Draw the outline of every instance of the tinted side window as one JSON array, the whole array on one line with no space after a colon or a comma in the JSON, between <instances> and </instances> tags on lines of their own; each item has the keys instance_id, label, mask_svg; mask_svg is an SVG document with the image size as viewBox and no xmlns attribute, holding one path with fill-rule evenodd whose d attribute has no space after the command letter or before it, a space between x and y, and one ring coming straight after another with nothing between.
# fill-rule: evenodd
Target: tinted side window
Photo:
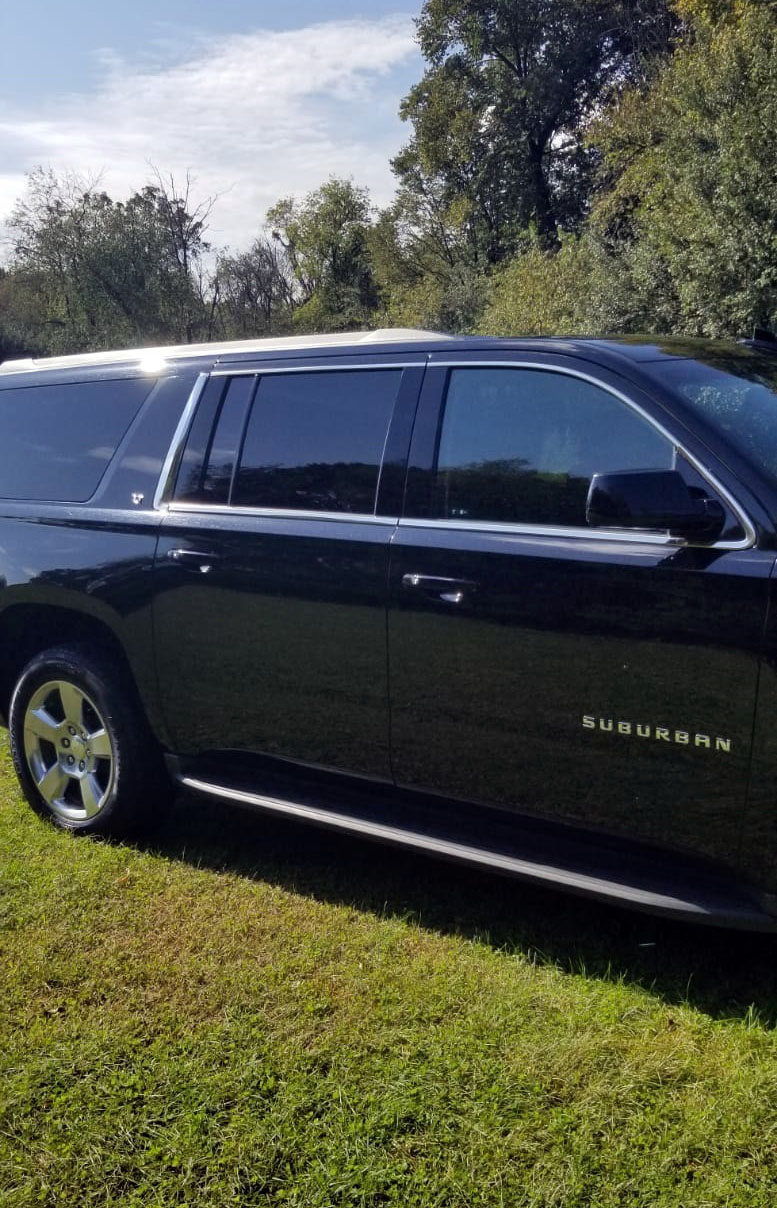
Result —
<instances>
[{"instance_id":1,"label":"tinted side window","mask_svg":"<svg viewBox=\"0 0 777 1208\"><path fill-rule=\"evenodd\" d=\"M586 381L553 371L501 368L464 368L451 371L440 438L432 514L439 518L585 527L585 501L593 473L607 471L670 468L674 465L673 445L653 429L647 421L606 391Z\"/></svg>"},{"instance_id":2,"label":"tinted side window","mask_svg":"<svg viewBox=\"0 0 777 1208\"><path fill-rule=\"evenodd\" d=\"M229 502L234 466L239 448L248 408L256 386L256 376L242 375L231 379L215 377L211 380L198 408L180 467L175 492L176 501L225 504Z\"/></svg>"},{"instance_id":3,"label":"tinted side window","mask_svg":"<svg viewBox=\"0 0 777 1208\"><path fill-rule=\"evenodd\" d=\"M270 374L260 380L246 432L240 466L234 483L232 503L241 506L359 513L373 513L383 450L402 371L390 370L355 370Z\"/></svg>"},{"instance_id":4,"label":"tinted side window","mask_svg":"<svg viewBox=\"0 0 777 1208\"><path fill-rule=\"evenodd\" d=\"M39 386L0 390L0 497L82 503L93 495L115 451L154 384L147 379L122 380Z\"/></svg>"}]
</instances>

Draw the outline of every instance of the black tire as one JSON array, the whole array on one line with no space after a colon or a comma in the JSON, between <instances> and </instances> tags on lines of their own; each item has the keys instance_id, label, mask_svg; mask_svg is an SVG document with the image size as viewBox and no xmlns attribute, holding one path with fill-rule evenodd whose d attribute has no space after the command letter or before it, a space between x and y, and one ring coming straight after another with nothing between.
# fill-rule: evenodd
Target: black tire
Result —
<instances>
[{"instance_id":1,"label":"black tire","mask_svg":"<svg viewBox=\"0 0 777 1208\"><path fill-rule=\"evenodd\" d=\"M171 794L160 749L139 707L123 666L104 653L96 654L77 644L43 650L25 667L15 687L9 711L9 729L14 766L25 797L36 812L64 830L121 838L137 831L162 812Z\"/></svg>"}]
</instances>

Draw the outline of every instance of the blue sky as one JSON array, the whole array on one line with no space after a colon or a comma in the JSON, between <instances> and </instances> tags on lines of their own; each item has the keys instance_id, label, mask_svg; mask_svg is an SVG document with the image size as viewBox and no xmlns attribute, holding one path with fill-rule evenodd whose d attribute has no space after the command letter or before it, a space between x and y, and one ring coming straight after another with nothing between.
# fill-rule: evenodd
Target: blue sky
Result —
<instances>
[{"instance_id":1,"label":"blue sky","mask_svg":"<svg viewBox=\"0 0 777 1208\"><path fill-rule=\"evenodd\" d=\"M422 71L412 25L421 1L343 0L294 0L286 5L259 0L101 0L28 0L23 4L0 4L0 220L24 187L25 174L38 164L100 180L110 194L119 198L144 184L154 166L179 178L191 171L196 198L220 194L211 219L211 236L216 243L242 247L257 233L265 208L283 194L301 195L332 174L350 176L369 187L376 202L386 203L394 188L387 161L408 136L397 116L398 102Z\"/></svg>"}]
</instances>

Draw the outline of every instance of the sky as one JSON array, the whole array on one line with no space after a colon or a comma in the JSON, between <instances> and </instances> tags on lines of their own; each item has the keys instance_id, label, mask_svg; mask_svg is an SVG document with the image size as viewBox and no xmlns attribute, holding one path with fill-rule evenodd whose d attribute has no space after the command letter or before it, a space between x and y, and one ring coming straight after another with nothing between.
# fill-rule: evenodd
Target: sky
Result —
<instances>
[{"instance_id":1,"label":"sky","mask_svg":"<svg viewBox=\"0 0 777 1208\"><path fill-rule=\"evenodd\" d=\"M375 204L387 204L394 190L389 160L409 137L397 114L399 102L424 70L412 26L421 0L286 0L71 0L0 0L0 223L25 189L25 175L38 165L94 179L115 199L122 199L149 181L155 169L181 182L189 171L195 203L216 196L207 234L213 244L241 251L259 234L266 209L282 196L303 196L332 175L350 177L369 188Z\"/></svg>"}]
</instances>

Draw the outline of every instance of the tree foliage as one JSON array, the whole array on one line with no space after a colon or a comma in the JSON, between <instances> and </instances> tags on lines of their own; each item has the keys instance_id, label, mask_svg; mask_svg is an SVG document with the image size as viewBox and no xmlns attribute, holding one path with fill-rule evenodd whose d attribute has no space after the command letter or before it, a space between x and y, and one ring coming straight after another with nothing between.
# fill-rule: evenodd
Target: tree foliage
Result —
<instances>
[{"instance_id":1,"label":"tree foliage","mask_svg":"<svg viewBox=\"0 0 777 1208\"><path fill-rule=\"evenodd\" d=\"M159 174L125 201L115 201L95 182L38 169L10 219L12 255L0 274L0 355L48 352L294 331L345 330L390 324L460 331L547 333L642 331L740 335L755 325L777 327L777 0L425 0L416 26L427 69L401 105L412 135L393 162L397 188L393 203L378 213L363 187L334 177L300 200L287 196L272 206L249 249L212 251L205 237L212 200L195 204L188 178L182 188Z\"/></svg>"},{"instance_id":2,"label":"tree foliage","mask_svg":"<svg viewBox=\"0 0 777 1208\"><path fill-rule=\"evenodd\" d=\"M393 163L400 184L400 202L406 216L416 206L415 223L422 231L432 217L434 227L443 228L456 253L492 266L517 250L529 230L542 247L555 247L559 232L578 229L586 213L596 156L583 138L591 115L619 89L644 77L652 58L666 50L678 22L663 0L426 0L418 24L419 42L430 67L403 103L401 115L413 125L413 138Z\"/></svg>"},{"instance_id":3,"label":"tree foliage","mask_svg":"<svg viewBox=\"0 0 777 1208\"><path fill-rule=\"evenodd\" d=\"M160 178L123 202L114 202L97 184L39 169L31 174L26 195L18 201L9 223L13 244L11 264L12 292L6 279L6 325L12 330L21 326L29 333L29 342L41 350L55 352L73 348L96 348L142 342L190 341L207 331L207 316L201 272L203 255L209 248L203 237L210 203L189 210L189 181L182 195Z\"/></svg>"},{"instance_id":4,"label":"tree foliage","mask_svg":"<svg viewBox=\"0 0 777 1208\"><path fill-rule=\"evenodd\" d=\"M294 281L287 255L278 241L262 236L246 252L235 254L225 251L217 257L214 287L214 301L220 333L227 338L239 339L285 331L291 328L295 297Z\"/></svg>"},{"instance_id":5,"label":"tree foliage","mask_svg":"<svg viewBox=\"0 0 777 1208\"><path fill-rule=\"evenodd\" d=\"M267 219L273 238L282 248L290 266L294 284L294 325L302 330L345 330L366 325L377 305L378 295L368 251L368 241L372 215L368 192L347 180L331 178L299 203L292 198L281 199L268 213Z\"/></svg>"},{"instance_id":6,"label":"tree foliage","mask_svg":"<svg viewBox=\"0 0 777 1208\"><path fill-rule=\"evenodd\" d=\"M664 281L661 300L652 309L665 326L693 334L742 334L755 324L765 327L777 320L777 158L774 145L777 111L777 4L766 2L756 5L704 5L692 39L677 51L648 92L630 94L601 122L596 135L606 166L607 186L595 209L592 225L618 250L639 291L650 287L650 278Z\"/></svg>"},{"instance_id":7,"label":"tree foliage","mask_svg":"<svg viewBox=\"0 0 777 1208\"><path fill-rule=\"evenodd\" d=\"M508 333L531 335L560 335L585 334L588 329L597 325L593 295L593 277L601 278L600 267L595 249L589 241L568 236L563 239L560 250L552 252L536 245L507 264L496 277L491 298L481 320L480 329L484 334L497 335Z\"/></svg>"}]
</instances>

